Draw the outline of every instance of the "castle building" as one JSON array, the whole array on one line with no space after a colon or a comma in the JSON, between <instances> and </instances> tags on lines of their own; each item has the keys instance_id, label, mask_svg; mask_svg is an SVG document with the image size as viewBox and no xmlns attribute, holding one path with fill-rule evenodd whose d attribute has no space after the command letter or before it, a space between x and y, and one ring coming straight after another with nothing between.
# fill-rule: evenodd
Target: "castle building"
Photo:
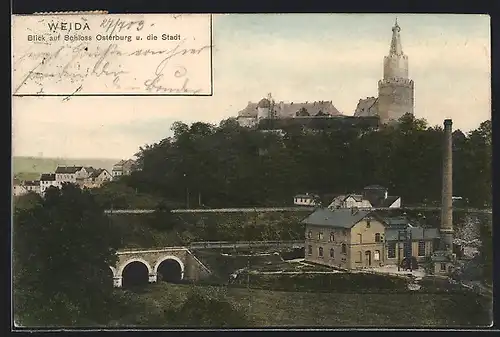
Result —
<instances>
[{"instance_id":1,"label":"castle building","mask_svg":"<svg viewBox=\"0 0 500 337\"><path fill-rule=\"evenodd\" d=\"M360 99L354 112L354 116L345 116L337 110L331 101L320 101L300 103L293 103L275 102L270 95L266 98L261 99L258 103L250 102L243 110L239 111L237 119L240 125L246 127L254 127L259 125L260 121L272 119L284 122L294 120L302 124L307 121L319 121L326 124L329 120L345 120L345 117L358 117L360 123L364 119L377 119L380 124L390 123L396 121L407 113L414 114L414 82L409 77L408 56L403 53L400 33L401 29L396 20L395 24L392 28L392 38L388 55L384 57L383 68L383 78L378 81L378 97L368 97L364 99Z\"/></svg>"},{"instance_id":2,"label":"castle building","mask_svg":"<svg viewBox=\"0 0 500 337\"><path fill-rule=\"evenodd\" d=\"M240 125L246 127L252 127L257 125L260 120L273 118L278 119L305 118L320 117L337 116L341 114L336 108L331 101L325 101L303 102L299 103L295 102L286 103L282 101L275 103L270 94L265 98L261 99L258 103L248 102L247 106L242 110L238 114L237 120Z\"/></svg>"},{"instance_id":3,"label":"castle building","mask_svg":"<svg viewBox=\"0 0 500 337\"><path fill-rule=\"evenodd\" d=\"M408 76L408 56L403 53L400 34L401 29L396 20L395 24L392 29L392 38L388 55L384 57L383 78L378 83L378 97L368 97L365 99L360 99L355 111L354 116L358 117L379 116L381 123L389 123L397 120L407 113L414 114L414 82Z\"/></svg>"}]
</instances>

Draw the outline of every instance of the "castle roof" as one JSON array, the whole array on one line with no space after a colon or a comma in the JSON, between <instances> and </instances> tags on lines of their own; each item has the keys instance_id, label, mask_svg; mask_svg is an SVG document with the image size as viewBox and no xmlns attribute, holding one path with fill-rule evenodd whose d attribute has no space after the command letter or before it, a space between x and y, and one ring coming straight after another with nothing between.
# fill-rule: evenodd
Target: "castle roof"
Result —
<instances>
[{"instance_id":1,"label":"castle roof","mask_svg":"<svg viewBox=\"0 0 500 337\"><path fill-rule=\"evenodd\" d=\"M274 109L278 118L289 118L296 117L297 112L302 109L306 109L309 116L331 116L342 115L332 103L332 101L313 101L315 102L296 103L292 102L288 103L280 102L274 105ZM270 106L269 100L264 98L258 103L249 102L245 108L238 113L238 117L257 117L257 108L269 108Z\"/></svg>"},{"instance_id":2,"label":"castle roof","mask_svg":"<svg viewBox=\"0 0 500 337\"><path fill-rule=\"evenodd\" d=\"M397 18L394 27L393 25L392 32L393 32L392 37L390 49L389 55L403 55L403 53L401 43L400 33L401 29L397 22Z\"/></svg>"},{"instance_id":3,"label":"castle roof","mask_svg":"<svg viewBox=\"0 0 500 337\"><path fill-rule=\"evenodd\" d=\"M258 108L270 108L271 105L269 100L265 98L264 98L260 100L258 104Z\"/></svg>"}]
</instances>

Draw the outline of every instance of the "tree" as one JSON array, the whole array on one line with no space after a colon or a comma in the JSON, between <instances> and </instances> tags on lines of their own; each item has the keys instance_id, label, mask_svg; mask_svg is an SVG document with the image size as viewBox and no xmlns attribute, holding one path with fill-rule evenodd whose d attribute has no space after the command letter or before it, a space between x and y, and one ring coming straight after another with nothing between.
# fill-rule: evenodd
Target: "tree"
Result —
<instances>
[{"instance_id":1,"label":"tree","mask_svg":"<svg viewBox=\"0 0 500 337\"><path fill-rule=\"evenodd\" d=\"M106 323L107 319L112 286L110 267L116 264L116 250L119 244L119 240L105 215L90 192L81 189L71 184L64 184L62 189L50 188L46 191L45 197L30 208L16 210L14 216L14 243L13 248L14 282L14 315L17 322L24 326L44 326Z\"/></svg>"}]
</instances>

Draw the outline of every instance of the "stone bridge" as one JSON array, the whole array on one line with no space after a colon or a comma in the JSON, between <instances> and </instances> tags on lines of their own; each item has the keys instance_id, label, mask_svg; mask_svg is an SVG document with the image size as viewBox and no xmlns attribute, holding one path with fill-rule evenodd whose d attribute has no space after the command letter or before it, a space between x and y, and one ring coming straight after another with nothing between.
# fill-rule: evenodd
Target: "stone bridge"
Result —
<instances>
[{"instance_id":1,"label":"stone bridge","mask_svg":"<svg viewBox=\"0 0 500 337\"><path fill-rule=\"evenodd\" d=\"M185 247L169 247L158 249L133 249L121 250L117 252L118 260L115 267L109 266L113 274L113 285L116 287L122 287L125 281L131 284L139 282L138 279L146 280L150 283L156 282L160 280L172 281L191 280L198 280L208 276L212 273L201 261L197 259L189 249Z\"/></svg>"}]
</instances>

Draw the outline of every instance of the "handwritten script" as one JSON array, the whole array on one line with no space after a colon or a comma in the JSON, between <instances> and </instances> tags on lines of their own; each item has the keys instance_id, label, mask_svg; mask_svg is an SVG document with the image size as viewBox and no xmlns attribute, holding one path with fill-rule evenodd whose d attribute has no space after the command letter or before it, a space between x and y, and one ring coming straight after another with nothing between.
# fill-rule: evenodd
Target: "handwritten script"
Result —
<instances>
[{"instance_id":1,"label":"handwritten script","mask_svg":"<svg viewBox=\"0 0 500 337\"><path fill-rule=\"evenodd\" d=\"M89 15L85 17L68 19L63 16L48 17L43 19L31 17L18 17L18 25L14 24L13 95L63 95L74 96L139 94L146 95L190 95L211 94L211 61L212 45L209 26L209 17L195 15L169 16L150 14L130 18L134 15Z\"/></svg>"}]
</instances>

